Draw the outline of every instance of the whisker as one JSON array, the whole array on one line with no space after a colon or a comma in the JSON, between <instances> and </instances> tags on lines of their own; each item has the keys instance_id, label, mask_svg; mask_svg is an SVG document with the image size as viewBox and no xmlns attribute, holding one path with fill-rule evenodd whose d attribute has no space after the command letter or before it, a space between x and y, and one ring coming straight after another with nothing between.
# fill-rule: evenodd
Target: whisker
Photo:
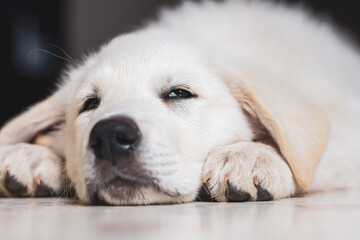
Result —
<instances>
[{"instance_id":1,"label":"whisker","mask_svg":"<svg viewBox=\"0 0 360 240\"><path fill-rule=\"evenodd\" d=\"M66 173L65 166L66 164L64 160L62 163L61 161L61 167L63 170L64 188L60 195L57 197L60 199L64 197L68 197L74 199L72 198L76 198L76 192L72 191L74 190L74 182L75 181L81 177L79 176L77 176L75 180L74 181L72 180L68 177Z\"/></svg>"},{"instance_id":2,"label":"whisker","mask_svg":"<svg viewBox=\"0 0 360 240\"><path fill-rule=\"evenodd\" d=\"M78 66L78 63L75 62L71 60L58 55L51 52L47 50L43 49L34 49L32 50L31 50L27 56L28 57L30 57L34 52L39 51L47 53L60 59L64 60L77 66Z\"/></svg>"},{"instance_id":3,"label":"whisker","mask_svg":"<svg viewBox=\"0 0 360 240\"><path fill-rule=\"evenodd\" d=\"M211 193L209 189L205 186L206 187L203 187L206 193L210 196L211 196Z\"/></svg>"},{"instance_id":4,"label":"whisker","mask_svg":"<svg viewBox=\"0 0 360 240\"><path fill-rule=\"evenodd\" d=\"M54 47L58 49L66 55L64 56L66 56L71 60L78 65L79 65L79 63L67 53L66 52L66 51L59 46L56 45L51 43L46 43L46 45L49 45Z\"/></svg>"}]
</instances>

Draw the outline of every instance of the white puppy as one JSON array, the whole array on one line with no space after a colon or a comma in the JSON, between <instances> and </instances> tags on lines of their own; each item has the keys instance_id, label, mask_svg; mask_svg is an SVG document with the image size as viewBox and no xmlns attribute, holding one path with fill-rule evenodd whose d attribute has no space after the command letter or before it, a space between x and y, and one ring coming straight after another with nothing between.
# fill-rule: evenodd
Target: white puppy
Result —
<instances>
[{"instance_id":1,"label":"white puppy","mask_svg":"<svg viewBox=\"0 0 360 240\"><path fill-rule=\"evenodd\" d=\"M40 196L62 193L67 175L80 200L89 203L128 204L176 203L192 201L197 197L202 186L212 198L218 201L236 201L280 199L309 190L323 190L359 186L360 102L360 57L353 48L339 37L328 25L314 20L301 10L261 1L231 1L217 3L209 2L198 3L186 3L175 10L163 10L159 20L136 32L116 37L97 52L87 57L81 65L68 71L58 89L53 95L8 123L0 130L0 189L6 196Z\"/></svg>"}]
</instances>

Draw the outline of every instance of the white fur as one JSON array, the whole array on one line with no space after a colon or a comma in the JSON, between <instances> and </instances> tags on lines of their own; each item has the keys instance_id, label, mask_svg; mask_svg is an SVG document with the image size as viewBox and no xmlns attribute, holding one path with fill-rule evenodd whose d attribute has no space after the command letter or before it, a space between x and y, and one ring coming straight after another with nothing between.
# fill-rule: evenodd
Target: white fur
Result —
<instances>
[{"instance_id":1,"label":"white fur","mask_svg":"<svg viewBox=\"0 0 360 240\"><path fill-rule=\"evenodd\" d=\"M6 174L8 173L12 176L16 176L17 180L22 183L27 187L27 192L23 195L34 196L38 187L41 183L51 188L54 194L59 194L63 188L62 182L61 165L61 159L49 149L44 147L25 143L20 143L18 144L0 146L0 169L2 170L0 173L0 190L10 196L14 195L10 192L8 192L4 186Z\"/></svg>"},{"instance_id":2,"label":"white fur","mask_svg":"<svg viewBox=\"0 0 360 240\"><path fill-rule=\"evenodd\" d=\"M245 142L238 143L219 148L211 152L203 168L203 177L204 181L208 181L208 186L212 196L219 201L227 201L226 195L226 191L229 184L236 186L237 188L250 194L252 200L257 200L257 188L258 184L253 183L256 177L261 186L261 187L272 193L274 199L279 199L290 196L295 193L295 185L291 171L289 167L273 148L261 143Z\"/></svg>"},{"instance_id":3,"label":"white fur","mask_svg":"<svg viewBox=\"0 0 360 240\"><path fill-rule=\"evenodd\" d=\"M100 51L89 56L80 67L70 70L63 83L51 101L55 109L64 109L66 123L58 143L66 160L66 171L73 183L80 199L86 202L90 200L86 189L87 183L96 181L97 176L94 169L94 156L88 147L88 140L91 129L100 120L125 114L135 120L142 131L144 141L140 147L140 160L145 168L155 173L162 191L143 187L136 196L130 199L123 196L113 197L104 189L99 190L99 197L110 204L140 204L193 201L201 184L211 176L210 187L212 194L220 201L226 201L225 192L228 180L238 188L249 192L252 199L256 201L256 188L253 181L255 176L259 178L262 187L267 188L276 199L292 196L296 189L289 166L273 148L260 143L251 143L252 133L239 104L230 93L222 79L225 70L219 65L229 65L246 73L247 69L262 69L265 73L294 88L314 104L323 110L331 125L330 142L316 173L313 191L349 187L358 188L360 181L359 147L360 143L360 58L356 50L340 38L329 25L312 19L301 8L289 8L282 5L259 1L228 1L224 3L205 2L198 4L187 2L175 10L163 10L159 20L136 32L117 37L102 47ZM176 103L165 103L159 99L159 94L177 84L188 84L200 97ZM101 105L97 110L77 115L83 99L95 90L101 97ZM7 142L11 127L5 127L0 134L0 143ZM4 173L4 160L0 159L0 172ZM9 163L15 167L18 160ZM4 154L4 147L0 147L0 153ZM30 178L24 182L32 182Z\"/></svg>"},{"instance_id":4,"label":"white fur","mask_svg":"<svg viewBox=\"0 0 360 240\"><path fill-rule=\"evenodd\" d=\"M329 144L317 171L312 190L322 190L356 188L360 187L360 159L359 155L360 133L360 59L358 51L338 35L331 26L306 14L303 8L291 8L278 4L260 1L229 1L225 4L219 4L207 2L200 6L190 3L184 4L175 14L171 11L164 11L160 22L154 25L158 27L173 30L178 34L188 36L219 53L221 58L225 58L243 69L250 65L260 66L279 79L296 88L305 96L321 108L328 118L331 128Z\"/></svg>"}]
</instances>

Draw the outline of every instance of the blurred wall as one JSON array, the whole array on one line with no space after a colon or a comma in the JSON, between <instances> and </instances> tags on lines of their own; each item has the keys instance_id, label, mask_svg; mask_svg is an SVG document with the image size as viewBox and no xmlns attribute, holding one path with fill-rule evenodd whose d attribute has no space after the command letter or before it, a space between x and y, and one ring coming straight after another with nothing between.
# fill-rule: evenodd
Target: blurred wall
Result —
<instances>
[{"instance_id":1,"label":"blurred wall","mask_svg":"<svg viewBox=\"0 0 360 240\"><path fill-rule=\"evenodd\" d=\"M124 33L139 28L146 20L155 18L160 6L173 6L182 1L178 0L103 0L100 5L98 0L67 0L67 16L66 20L67 32L66 41L67 39L67 49L73 56L78 57L89 51L98 49L97 48L102 44L120 33Z\"/></svg>"},{"instance_id":2,"label":"blurred wall","mask_svg":"<svg viewBox=\"0 0 360 240\"><path fill-rule=\"evenodd\" d=\"M160 7L173 7L184 1L182 0L104 0L100 2L99 0L67 0L66 3L66 44L67 49L74 57L79 57L88 52L95 50L103 43L109 40L120 33L128 32L141 27L143 23L155 18ZM344 30L343 34L347 34L351 36L356 43L360 44L360 17L358 9L358 0L352 0L332 1L326 0L281 0L284 2L301 4L305 6L315 14L330 20L341 29Z\"/></svg>"},{"instance_id":3,"label":"blurred wall","mask_svg":"<svg viewBox=\"0 0 360 240\"><path fill-rule=\"evenodd\" d=\"M26 107L43 98L50 92L53 87L54 80L58 77L61 69L65 66L64 61L58 59L37 49L52 48L46 43L53 43L61 46L65 40L65 28L63 27L65 7L62 1L53 0L49 1L42 0L36 1L4 0L0 0L0 27L1 31L0 42L1 60L0 91L0 102L1 106L0 117L0 124L21 111Z\"/></svg>"},{"instance_id":4,"label":"blurred wall","mask_svg":"<svg viewBox=\"0 0 360 240\"><path fill-rule=\"evenodd\" d=\"M148 19L154 19L160 6L174 6L183 0L39 0L35 1L21 0L0 0L0 28L2 32L0 39L1 59L1 74L0 97L1 108L0 115L0 126L8 119L23 110L28 106L44 98L54 89L54 85L63 69L67 63L63 60L44 52L43 49L62 56L61 50L50 44L54 44L66 50L69 55L76 59L80 59L82 55L97 50L100 45L117 35L140 27ZM331 1L327 0L282 0L286 2L297 3L302 2L310 9L319 15L328 17L344 32L352 36L356 43L360 45L360 16L358 12L358 0Z\"/></svg>"}]
</instances>

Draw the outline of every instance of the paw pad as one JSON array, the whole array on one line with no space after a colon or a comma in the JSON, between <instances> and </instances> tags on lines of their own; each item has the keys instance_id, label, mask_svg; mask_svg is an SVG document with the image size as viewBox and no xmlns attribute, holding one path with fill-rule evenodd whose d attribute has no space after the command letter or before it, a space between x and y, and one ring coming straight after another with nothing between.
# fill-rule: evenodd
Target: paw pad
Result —
<instances>
[{"instance_id":1,"label":"paw pad","mask_svg":"<svg viewBox=\"0 0 360 240\"><path fill-rule=\"evenodd\" d=\"M206 182L204 182L197 196L196 201L213 202L217 202L216 199L211 196L211 193Z\"/></svg>"},{"instance_id":2,"label":"paw pad","mask_svg":"<svg viewBox=\"0 0 360 240\"><path fill-rule=\"evenodd\" d=\"M37 187L35 194L36 197L47 197L55 195L54 190L43 183L41 181L40 183Z\"/></svg>"},{"instance_id":3,"label":"paw pad","mask_svg":"<svg viewBox=\"0 0 360 240\"><path fill-rule=\"evenodd\" d=\"M241 190L236 189L234 186L229 183L228 182L228 187L226 191L226 196L228 200L228 201L233 202L242 202L250 200L251 195L247 192L245 192Z\"/></svg>"},{"instance_id":4,"label":"paw pad","mask_svg":"<svg viewBox=\"0 0 360 240\"><path fill-rule=\"evenodd\" d=\"M28 189L27 186L24 185L20 182L13 176L8 173L10 172L7 172L5 177L5 181L4 184L8 192L12 193L13 194L21 196L26 194Z\"/></svg>"},{"instance_id":5,"label":"paw pad","mask_svg":"<svg viewBox=\"0 0 360 240\"><path fill-rule=\"evenodd\" d=\"M271 194L265 189L260 186L257 186L257 201L269 201L273 200L273 198L272 194Z\"/></svg>"}]
</instances>

